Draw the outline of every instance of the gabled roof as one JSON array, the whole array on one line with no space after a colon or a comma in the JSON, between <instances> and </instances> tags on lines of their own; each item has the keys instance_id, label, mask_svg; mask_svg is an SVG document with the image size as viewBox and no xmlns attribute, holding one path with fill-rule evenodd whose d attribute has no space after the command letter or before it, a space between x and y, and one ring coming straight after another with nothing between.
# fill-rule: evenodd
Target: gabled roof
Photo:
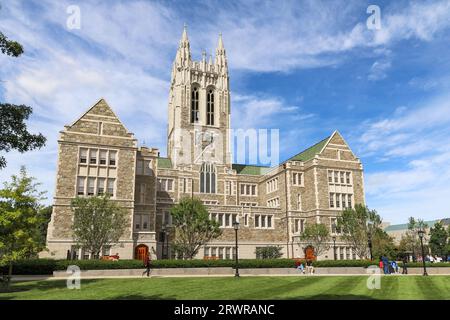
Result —
<instances>
[{"instance_id":1,"label":"gabled roof","mask_svg":"<svg viewBox=\"0 0 450 320\"><path fill-rule=\"evenodd\" d=\"M304 162L312 159L316 156L315 155L320 153L327 143L328 141L332 136L328 136L328 137L324 139L312 146L306 149L294 156L288 159L287 161L302 161Z\"/></svg>"},{"instance_id":2,"label":"gabled roof","mask_svg":"<svg viewBox=\"0 0 450 320\"><path fill-rule=\"evenodd\" d=\"M157 167L160 168L170 169L172 168L172 164L170 158L158 157L157 162Z\"/></svg>"},{"instance_id":3,"label":"gabled roof","mask_svg":"<svg viewBox=\"0 0 450 320\"><path fill-rule=\"evenodd\" d=\"M266 173L271 170L271 167L265 166L248 165L242 164L232 164L232 170L236 170L237 174L257 175L262 175Z\"/></svg>"},{"instance_id":4,"label":"gabled roof","mask_svg":"<svg viewBox=\"0 0 450 320\"><path fill-rule=\"evenodd\" d=\"M109 105L104 98L101 98L95 103L76 120L71 124L65 127L70 129L72 127L80 121L84 119L86 115L92 115L94 116L99 114L97 113L99 108L103 108L101 113L105 113L106 112L110 117L114 117L118 122L118 124L122 126L127 133L128 135L133 136L133 132L132 134L121 121L118 116L117 116Z\"/></svg>"}]
</instances>

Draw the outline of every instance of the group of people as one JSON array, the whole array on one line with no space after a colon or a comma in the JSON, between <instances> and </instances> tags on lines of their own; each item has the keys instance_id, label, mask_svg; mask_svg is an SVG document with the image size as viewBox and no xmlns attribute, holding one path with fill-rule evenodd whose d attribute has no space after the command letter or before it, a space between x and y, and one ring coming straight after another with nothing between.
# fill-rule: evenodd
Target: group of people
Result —
<instances>
[{"instance_id":1,"label":"group of people","mask_svg":"<svg viewBox=\"0 0 450 320\"><path fill-rule=\"evenodd\" d=\"M300 271L303 274L314 274L315 272L314 265L313 267L312 260L307 260L306 263L306 269L302 262L298 261L296 263L296 269Z\"/></svg>"},{"instance_id":2,"label":"group of people","mask_svg":"<svg viewBox=\"0 0 450 320\"><path fill-rule=\"evenodd\" d=\"M395 260L389 261L387 257L381 255L379 265L380 269L382 269L384 274L398 274L399 272L399 266L397 262ZM403 274L407 274L406 261L404 258L403 263Z\"/></svg>"}]
</instances>

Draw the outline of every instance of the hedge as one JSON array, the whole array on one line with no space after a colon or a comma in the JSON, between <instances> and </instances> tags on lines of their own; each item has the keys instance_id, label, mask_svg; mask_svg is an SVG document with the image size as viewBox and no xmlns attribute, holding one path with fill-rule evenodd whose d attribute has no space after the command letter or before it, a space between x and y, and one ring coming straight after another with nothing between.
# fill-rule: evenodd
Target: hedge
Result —
<instances>
[{"instance_id":1,"label":"hedge","mask_svg":"<svg viewBox=\"0 0 450 320\"><path fill-rule=\"evenodd\" d=\"M50 275L55 271L65 271L69 265L76 265L82 270L125 269L143 269L143 263L139 260L125 260L115 261L93 260L78 260L74 261L66 260L40 259L24 260L14 263L13 270L13 274L20 275ZM155 260L151 263L153 268L188 268L211 267L235 267L235 260ZM293 259L240 259L238 268L294 268L296 260ZM324 260L312 262L315 267L367 267L370 265L378 265L378 261L360 260ZM450 267L450 263L426 263L427 267ZM412 268L417 267L422 267L422 263L417 262L415 263L408 263L408 267ZM0 268L0 273L6 274L8 269L6 265ZM297 260L304 262L305 260Z\"/></svg>"}]
</instances>

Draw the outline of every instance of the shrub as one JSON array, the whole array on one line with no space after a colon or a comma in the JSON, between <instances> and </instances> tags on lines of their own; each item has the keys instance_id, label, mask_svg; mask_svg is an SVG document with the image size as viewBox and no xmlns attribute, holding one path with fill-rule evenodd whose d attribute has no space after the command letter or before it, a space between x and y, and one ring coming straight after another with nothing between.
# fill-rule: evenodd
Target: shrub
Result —
<instances>
[{"instance_id":1,"label":"shrub","mask_svg":"<svg viewBox=\"0 0 450 320\"><path fill-rule=\"evenodd\" d=\"M75 265L79 266L81 270L91 270L114 269L134 269L143 268L143 263L139 260L123 260L115 261L93 260L65 260L43 259L31 259L29 260L24 260L18 261L13 264L13 274L18 275L51 275L55 271L59 271L66 270L69 265ZM7 267L0 267L0 273L7 273Z\"/></svg>"},{"instance_id":2,"label":"shrub","mask_svg":"<svg viewBox=\"0 0 450 320\"><path fill-rule=\"evenodd\" d=\"M65 271L69 265L75 265L79 266L81 270L129 269L144 269L142 260L123 260L115 261L93 260L74 260L33 259L29 260L23 260L15 262L13 266L13 275L50 275L55 271ZM227 267L234 268L235 264L235 260L154 260L152 264L154 268L188 268L211 267ZM239 268L243 269L254 268L295 268L297 261L305 263L304 259L241 259L239 262ZM367 267L370 265L378 265L378 261L360 260L324 260L322 261L314 261L313 266L318 267ZM450 267L450 263L440 262L442 263L426 263L427 267ZM421 268L423 263L418 262L406 264L410 268ZM4 266L0 268L0 274L7 274L7 267Z\"/></svg>"}]
</instances>

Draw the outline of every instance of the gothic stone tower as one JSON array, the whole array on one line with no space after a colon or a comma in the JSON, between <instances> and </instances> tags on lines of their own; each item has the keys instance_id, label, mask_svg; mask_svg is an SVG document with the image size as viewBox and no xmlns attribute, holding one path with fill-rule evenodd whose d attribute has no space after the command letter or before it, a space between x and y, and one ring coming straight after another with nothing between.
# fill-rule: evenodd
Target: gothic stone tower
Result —
<instances>
[{"instance_id":1,"label":"gothic stone tower","mask_svg":"<svg viewBox=\"0 0 450 320\"><path fill-rule=\"evenodd\" d=\"M191 57L190 45L185 26L172 69L168 111L168 157L172 160L173 168L189 166L206 162L213 163L217 165L224 165L230 168L231 164L231 156L229 149L230 106L229 78L226 55L221 34L219 38L214 64L211 56L206 61L206 53L203 52L201 61L193 61Z\"/></svg>"}]
</instances>

